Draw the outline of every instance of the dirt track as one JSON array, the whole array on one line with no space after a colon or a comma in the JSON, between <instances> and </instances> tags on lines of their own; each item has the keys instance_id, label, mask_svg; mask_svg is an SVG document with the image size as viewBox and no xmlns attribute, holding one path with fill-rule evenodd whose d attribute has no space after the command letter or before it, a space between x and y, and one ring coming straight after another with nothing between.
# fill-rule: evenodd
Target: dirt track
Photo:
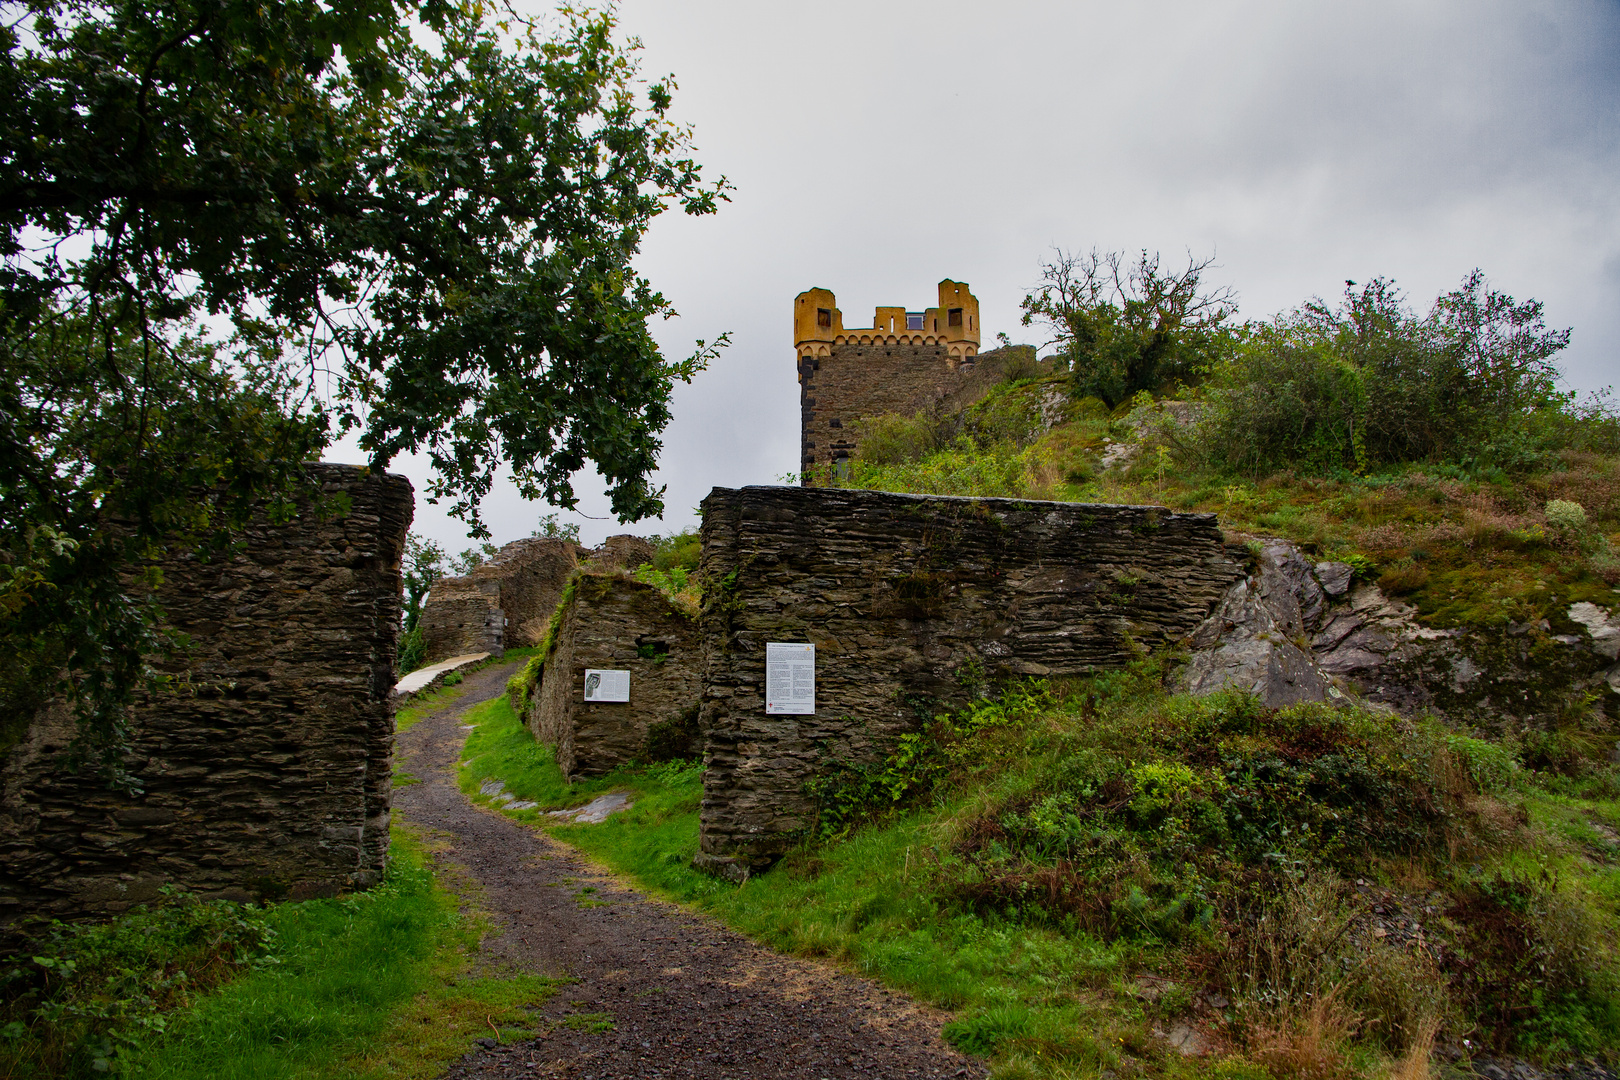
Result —
<instances>
[{"instance_id":1,"label":"dirt track","mask_svg":"<svg viewBox=\"0 0 1620 1080\"><path fill-rule=\"evenodd\" d=\"M939 1038L941 1016L874 984L825 966L773 954L711 920L625 888L566 845L468 802L455 786L453 772L464 737L461 713L501 692L515 665L501 665L467 676L465 697L424 718L398 739L397 766L423 782L397 790L394 806L404 821L449 846L438 859L476 891L478 903L496 920L497 930L483 944L492 964L576 980L540 1009L550 1035L502 1046L490 1040L448 1069L451 1079L504 1077L681 1078L983 1077L983 1064L951 1051ZM607 1014L612 1029L592 1033L590 1014Z\"/></svg>"}]
</instances>

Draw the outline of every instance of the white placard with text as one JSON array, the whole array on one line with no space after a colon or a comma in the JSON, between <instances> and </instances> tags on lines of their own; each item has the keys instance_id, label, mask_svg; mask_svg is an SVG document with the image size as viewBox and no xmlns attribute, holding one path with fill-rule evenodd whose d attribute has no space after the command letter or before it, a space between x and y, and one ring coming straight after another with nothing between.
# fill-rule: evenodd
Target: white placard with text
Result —
<instances>
[{"instance_id":1,"label":"white placard with text","mask_svg":"<svg viewBox=\"0 0 1620 1080\"><path fill-rule=\"evenodd\" d=\"M624 670L585 669L584 700L588 702L628 702L630 698L630 671Z\"/></svg>"},{"instance_id":2,"label":"white placard with text","mask_svg":"<svg viewBox=\"0 0 1620 1080\"><path fill-rule=\"evenodd\" d=\"M809 715L815 713L815 645L802 643L766 643L766 714L794 714Z\"/></svg>"}]
</instances>

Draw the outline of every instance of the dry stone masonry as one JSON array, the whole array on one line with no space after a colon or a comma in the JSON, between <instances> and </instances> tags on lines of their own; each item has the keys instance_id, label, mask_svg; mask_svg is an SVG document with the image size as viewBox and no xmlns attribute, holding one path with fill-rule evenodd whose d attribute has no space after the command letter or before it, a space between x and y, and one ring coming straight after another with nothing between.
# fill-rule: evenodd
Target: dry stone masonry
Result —
<instances>
[{"instance_id":1,"label":"dry stone masonry","mask_svg":"<svg viewBox=\"0 0 1620 1080\"><path fill-rule=\"evenodd\" d=\"M584 563L595 569L633 569L652 558L654 549L648 541L628 534L609 537L599 549L587 549L559 537L533 537L506 544L487 562L465 576L440 578L425 600L421 619L426 659L429 664L455 656L477 653L503 654L505 647L533 647L542 641L569 577Z\"/></svg>"},{"instance_id":2,"label":"dry stone masonry","mask_svg":"<svg viewBox=\"0 0 1620 1080\"><path fill-rule=\"evenodd\" d=\"M542 667L539 684L531 691L526 721L537 740L554 745L559 766L566 776L599 775L634 758L690 756L696 752L696 717L703 658L695 621L674 607L659 589L616 573L583 573L562 613L555 648ZM584 685L587 668L630 672L629 702L585 702Z\"/></svg>"},{"instance_id":3,"label":"dry stone masonry","mask_svg":"<svg viewBox=\"0 0 1620 1080\"><path fill-rule=\"evenodd\" d=\"M1172 513L1161 508L919 496L855 490L750 487L713 490L703 504L703 574L712 583L703 618L706 659L701 721L706 738L706 772L699 865L734 876L770 864L811 820L814 807L805 785L842 762L873 762L937 708L964 702L976 683L996 674L1071 675L1124 663L1142 649L1185 638L1243 573L1226 549L1213 515ZM765 645L771 641L816 644L816 712L810 716L765 715Z\"/></svg>"},{"instance_id":4,"label":"dry stone masonry","mask_svg":"<svg viewBox=\"0 0 1620 1080\"><path fill-rule=\"evenodd\" d=\"M421 620L426 662L430 664L454 656L484 652L500 655L506 646L523 647L539 644L567 580L580 563L580 548L571 541L550 536L519 540L502 547L491 560L465 576L442 578L435 582L424 604Z\"/></svg>"},{"instance_id":5,"label":"dry stone masonry","mask_svg":"<svg viewBox=\"0 0 1620 1080\"><path fill-rule=\"evenodd\" d=\"M241 898L323 896L375 883L384 869L388 841L393 731L391 697L401 610L400 563L414 499L406 478L323 463L310 468L326 496L347 496L352 508L341 516L309 508L288 525L254 524L237 556L210 562L178 560L165 567L162 601L173 626L191 636L190 692L151 701L138 708L128 766L145 789L134 797L110 791L94 776L68 773L55 760L74 734L71 716L60 704L47 709L6 757L0 776L0 925L12 930L20 914L66 917L117 912L175 882L202 893Z\"/></svg>"}]
</instances>

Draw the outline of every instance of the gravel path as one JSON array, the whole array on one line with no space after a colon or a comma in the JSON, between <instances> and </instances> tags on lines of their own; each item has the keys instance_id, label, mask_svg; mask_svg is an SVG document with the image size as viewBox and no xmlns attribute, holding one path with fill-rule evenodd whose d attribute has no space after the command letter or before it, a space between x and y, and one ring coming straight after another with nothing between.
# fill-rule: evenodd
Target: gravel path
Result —
<instances>
[{"instance_id":1,"label":"gravel path","mask_svg":"<svg viewBox=\"0 0 1620 1080\"><path fill-rule=\"evenodd\" d=\"M501 692L515 664L492 666L465 678L466 695L424 719L398 738L397 766L423 781L395 791L395 811L438 843L440 864L474 891L498 928L483 944L492 964L576 980L541 1007L541 1037L502 1046L489 1039L447 1071L448 1078L538 1077L603 1078L725 1078L984 1077L984 1064L953 1052L938 1037L942 1016L905 997L825 966L772 953L713 921L626 888L565 844L467 802L452 776L464 738L461 713Z\"/></svg>"}]
</instances>

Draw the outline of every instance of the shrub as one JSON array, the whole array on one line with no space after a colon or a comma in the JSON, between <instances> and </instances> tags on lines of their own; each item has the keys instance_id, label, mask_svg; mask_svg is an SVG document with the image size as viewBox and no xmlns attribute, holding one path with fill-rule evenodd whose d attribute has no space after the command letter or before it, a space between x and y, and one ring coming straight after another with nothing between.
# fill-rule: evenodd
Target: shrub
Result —
<instances>
[{"instance_id":1,"label":"shrub","mask_svg":"<svg viewBox=\"0 0 1620 1080\"><path fill-rule=\"evenodd\" d=\"M1578 406L1573 395L1558 391L1554 356L1568 344L1569 331L1547 329L1538 300L1521 303L1490 288L1477 269L1454 291L1439 298L1425 318L1414 315L1392 283L1380 278L1359 289L1347 287L1344 301L1334 309L1318 300L1265 324L1250 325L1231 358L1212 367L1205 389L1213 409L1196 448L1201 456L1225 467L1254 471L1288 467L1361 472L1379 464L1444 460L1522 469L1545 462L1556 450L1587 442L1616 423L1601 401Z\"/></svg>"},{"instance_id":2,"label":"shrub","mask_svg":"<svg viewBox=\"0 0 1620 1080\"><path fill-rule=\"evenodd\" d=\"M1585 531L1588 521L1584 508L1578 503L1566 500L1554 499L1545 503L1545 514L1548 525L1565 533L1577 535Z\"/></svg>"},{"instance_id":3,"label":"shrub","mask_svg":"<svg viewBox=\"0 0 1620 1080\"><path fill-rule=\"evenodd\" d=\"M937 425L934 420L923 415L908 418L893 412L861 420L857 425L858 441L857 460L878 465L898 465L917 460L940 448L941 442Z\"/></svg>"}]
</instances>

